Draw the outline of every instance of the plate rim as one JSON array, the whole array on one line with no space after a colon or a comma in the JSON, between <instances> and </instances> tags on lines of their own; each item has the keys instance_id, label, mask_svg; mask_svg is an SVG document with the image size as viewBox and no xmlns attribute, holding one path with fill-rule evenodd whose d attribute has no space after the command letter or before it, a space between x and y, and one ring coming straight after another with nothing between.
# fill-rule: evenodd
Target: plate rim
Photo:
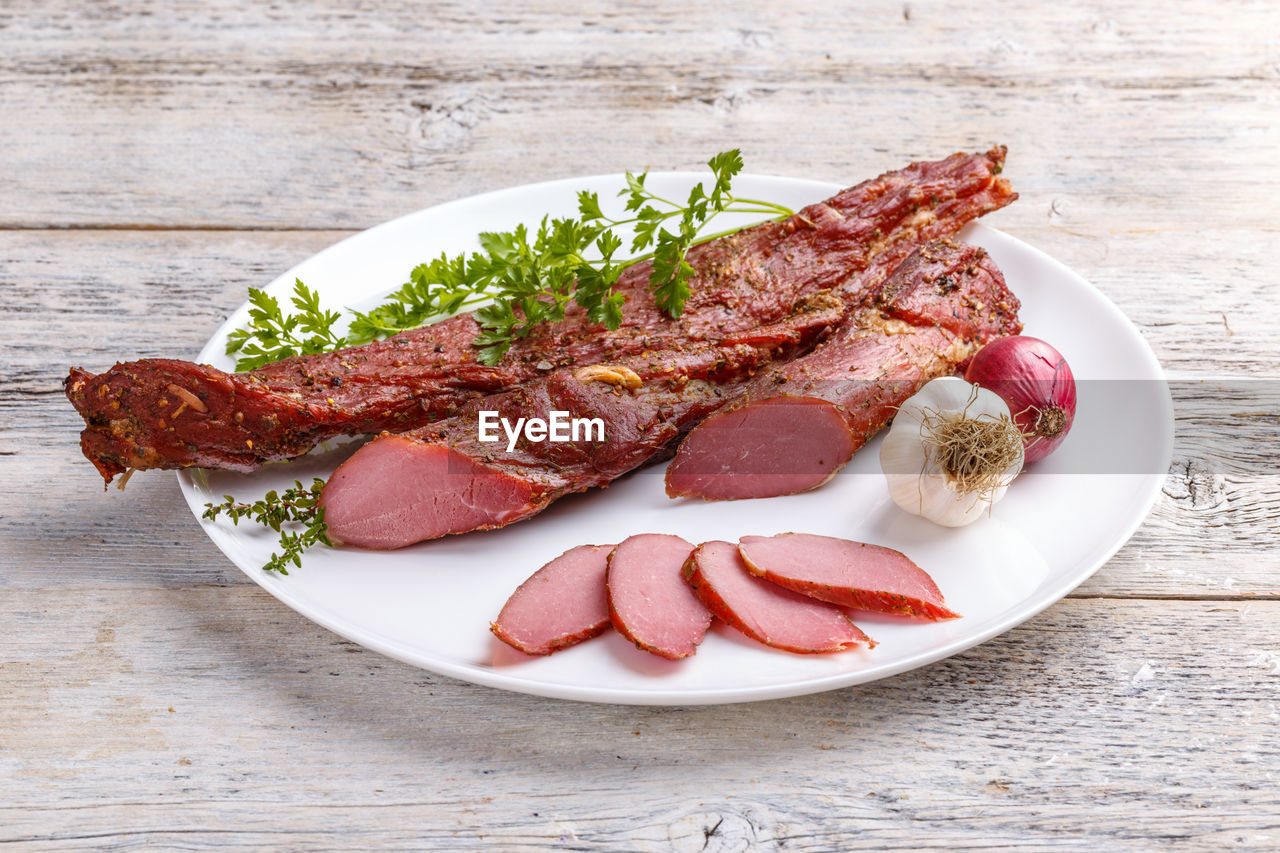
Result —
<instances>
[{"instance_id":1,"label":"plate rim","mask_svg":"<svg viewBox=\"0 0 1280 853\"><path fill-rule=\"evenodd\" d=\"M761 701L799 696L863 684L904 673L964 652L1030 620L1064 598L1103 567L1145 523L1161 493L1172 454L1174 431L1172 400L1167 384L1159 398L1161 472L1128 476L1147 481L1140 507L1122 534L1090 560L1090 566L1027 598L983 629L891 663L765 686L651 691L635 688L581 686L510 675L500 670L436 659L425 660L421 651L338 619L278 586L270 584L259 566L247 567L226 551L221 540L228 532L201 518L204 502L191 470L176 472L181 492L202 530L240 571L274 598L313 623L373 651L414 667L486 687L555 699L595 703L675 707ZM556 179L492 190L409 212L348 236L301 260L263 287L269 292L291 283L300 267L342 250L346 244L398 226L417 217L442 215L455 206L482 204L511 192L555 192L611 180L621 186L625 175L614 173ZM1092 282L1040 249L990 225L975 220L965 228L985 232L982 236L1006 241L1073 279L1131 331L1143 369L1153 377L1164 378L1164 371L1150 345L1134 322ZM844 188L839 184L811 179L744 173L738 179L773 182L830 194ZM247 299L215 330L197 357L204 362L220 351L214 346L247 317ZM707 174L700 171L649 172L651 179L706 180Z\"/></svg>"}]
</instances>

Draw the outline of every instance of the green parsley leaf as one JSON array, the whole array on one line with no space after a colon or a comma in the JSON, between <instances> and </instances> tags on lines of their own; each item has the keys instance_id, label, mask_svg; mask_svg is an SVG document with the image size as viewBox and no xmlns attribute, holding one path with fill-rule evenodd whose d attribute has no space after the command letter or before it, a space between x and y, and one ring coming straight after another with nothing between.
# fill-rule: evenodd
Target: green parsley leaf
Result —
<instances>
[{"instance_id":1,"label":"green parsley leaf","mask_svg":"<svg viewBox=\"0 0 1280 853\"><path fill-rule=\"evenodd\" d=\"M250 288L250 321L248 327L230 332L225 349L227 354L238 356L236 370L247 370L289 357L331 351L348 345L347 338L334 334L333 327L341 319L338 312L322 310L318 293L306 287L301 280L296 279L292 303L297 313L285 316L275 298L256 288Z\"/></svg>"}]
</instances>

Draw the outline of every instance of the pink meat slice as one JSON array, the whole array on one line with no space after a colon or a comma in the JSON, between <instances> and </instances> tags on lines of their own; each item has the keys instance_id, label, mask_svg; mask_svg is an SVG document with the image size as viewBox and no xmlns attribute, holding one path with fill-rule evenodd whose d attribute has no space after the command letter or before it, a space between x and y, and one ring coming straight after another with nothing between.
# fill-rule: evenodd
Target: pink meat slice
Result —
<instances>
[{"instance_id":1,"label":"pink meat slice","mask_svg":"<svg viewBox=\"0 0 1280 853\"><path fill-rule=\"evenodd\" d=\"M771 537L747 536L741 539L738 547L748 571L785 589L843 606L934 621L955 618L959 615L948 608L938 587L929 575L901 552L885 547L813 534L787 533Z\"/></svg>"},{"instance_id":2,"label":"pink meat slice","mask_svg":"<svg viewBox=\"0 0 1280 853\"><path fill-rule=\"evenodd\" d=\"M828 653L859 646L873 647L875 643L848 619L840 609L769 583L750 574L737 546L724 541L712 541L699 546L684 564L684 576L698 597L711 612L747 636L772 647L798 653Z\"/></svg>"},{"instance_id":3,"label":"pink meat slice","mask_svg":"<svg viewBox=\"0 0 1280 853\"><path fill-rule=\"evenodd\" d=\"M609 615L615 628L642 650L670 659L680 659L694 654L710 625L712 616L681 578L681 568L695 546L677 536L661 534L640 534L626 539L613 550L608 559L607 592Z\"/></svg>"},{"instance_id":4,"label":"pink meat slice","mask_svg":"<svg viewBox=\"0 0 1280 853\"><path fill-rule=\"evenodd\" d=\"M321 501L331 537L343 544L372 549L391 549L453 533L503 526L521 516L522 510L533 502L532 484L442 445L423 444L401 435L387 435L362 447L356 456L335 471L325 486Z\"/></svg>"},{"instance_id":5,"label":"pink meat slice","mask_svg":"<svg viewBox=\"0 0 1280 853\"><path fill-rule=\"evenodd\" d=\"M837 405L817 397L784 396L764 399L755 405L739 408L727 407L709 417L693 432L667 470L666 481L669 496L693 495L707 499L726 499L793 494L811 489L831 478L859 447Z\"/></svg>"},{"instance_id":6,"label":"pink meat slice","mask_svg":"<svg viewBox=\"0 0 1280 853\"><path fill-rule=\"evenodd\" d=\"M863 311L862 326L844 328L829 344L802 358L796 369L783 375L790 381L803 374L812 378L808 384L790 383L794 393L774 395L768 383L756 379L746 393L762 388L761 398L727 406L708 417L684 438L666 473L666 489L669 497L697 497L709 500L743 499L793 494L821 487L839 472L861 446L889 421L899 405L930 379L953 372L959 355L971 352L946 331L936 328L888 327Z\"/></svg>"},{"instance_id":7,"label":"pink meat slice","mask_svg":"<svg viewBox=\"0 0 1280 853\"><path fill-rule=\"evenodd\" d=\"M614 545L584 545L573 548L546 564L517 588L490 627L493 634L512 647L531 655L546 655L599 635L610 625L606 582L607 561Z\"/></svg>"}]
</instances>

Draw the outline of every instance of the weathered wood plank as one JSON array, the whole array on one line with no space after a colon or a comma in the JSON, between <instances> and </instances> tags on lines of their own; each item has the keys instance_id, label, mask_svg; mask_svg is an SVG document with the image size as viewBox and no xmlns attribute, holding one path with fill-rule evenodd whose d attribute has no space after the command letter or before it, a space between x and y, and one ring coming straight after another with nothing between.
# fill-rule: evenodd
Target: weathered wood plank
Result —
<instances>
[{"instance_id":1,"label":"weathered wood plank","mask_svg":"<svg viewBox=\"0 0 1280 853\"><path fill-rule=\"evenodd\" d=\"M566 703L492 691L414 670L342 641L284 609L254 586L231 589L14 593L1 615L6 689L0 696L0 764L14 781L0 807L0 840L43 839L49 847L264 846L309 850L374 846L474 847L483 841L504 849L742 849L746 841L787 849L1079 848L1084 847L1274 848L1279 797L1268 780L1279 758L1280 603L1066 601L995 641L944 662L877 684L784 701L706 708L633 708ZM1189 637L1213 638L1188 654Z\"/></svg>"},{"instance_id":2,"label":"weathered wood plank","mask_svg":"<svg viewBox=\"0 0 1280 853\"><path fill-rule=\"evenodd\" d=\"M435 202L531 180L641 166L689 168L727 146L742 145L752 170L844 181L917 159L1002 140L1011 146L1010 171L1027 192L1056 195L1058 214L1087 236L1098 213L1122 201L1133 228L1181 228L1190 222L1252 226L1280 193L1270 154L1280 141L1274 117L1280 72L1267 35L1280 30L1280 11L1270 4L1073 5L1046 12L1033 3L961 12L939 3L840 3L790 16L762 0L732 4L646 4L620 15L610 4L524 4L487 15L464 3L399 3L354 12L344 3L255 8L221 0L193 12L182 5L114 6L86 16L79 4L28 2L7 5L0 35L0 66L6 120L0 130L0 225L116 225L359 228Z\"/></svg>"},{"instance_id":3,"label":"weathered wood plank","mask_svg":"<svg viewBox=\"0 0 1280 853\"><path fill-rule=\"evenodd\" d=\"M1274 774L1280 731L1280 602L1277 596L1280 483L1275 467L1275 270L1280 267L1280 123L1280 5L1242 0L1114 4L844 2L800 9L755 0L700 4L324 0L279 4L11 0L0 6L0 230L0 266L0 841L26 849L236 848L629 849L1275 849L1280 842ZM1009 173L1023 197L991 222L1077 269L1120 305L1179 379L1253 377L1259 385L1178 389L1178 455L1159 506L1128 546L1079 591L1028 624L961 656L874 685L773 703L688 709L622 708L557 702L492 691L413 670L335 638L251 586L196 530L169 475L149 474L106 496L74 447L76 418L57 387L69 363L101 368L122 357L194 354L245 291L349 232L437 202L529 181L642 167L694 168L712 152L740 144L751 171L847 182L916 159L995 142L1010 145Z\"/></svg>"}]
</instances>

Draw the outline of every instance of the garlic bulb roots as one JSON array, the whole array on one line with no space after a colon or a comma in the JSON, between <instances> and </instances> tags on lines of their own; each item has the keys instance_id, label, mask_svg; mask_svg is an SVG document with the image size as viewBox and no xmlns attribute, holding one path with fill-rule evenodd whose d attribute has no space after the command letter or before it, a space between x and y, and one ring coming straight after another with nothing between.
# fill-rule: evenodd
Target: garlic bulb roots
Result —
<instances>
[{"instance_id":1,"label":"garlic bulb roots","mask_svg":"<svg viewBox=\"0 0 1280 853\"><path fill-rule=\"evenodd\" d=\"M996 394L953 376L932 380L901 406L880 448L880 460L892 498L899 507L947 527L965 526L983 515L1004 496L1010 482L1021 472L1024 461L1023 436L1011 417L1007 404Z\"/></svg>"}]
</instances>

